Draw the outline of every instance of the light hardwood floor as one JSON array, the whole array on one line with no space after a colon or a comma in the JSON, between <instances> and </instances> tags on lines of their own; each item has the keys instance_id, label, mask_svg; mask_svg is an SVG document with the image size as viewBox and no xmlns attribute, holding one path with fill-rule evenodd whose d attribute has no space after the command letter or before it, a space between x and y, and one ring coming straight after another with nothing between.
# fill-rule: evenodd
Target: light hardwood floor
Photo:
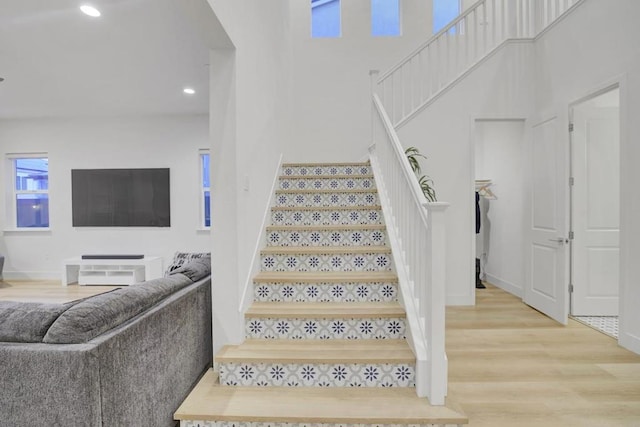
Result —
<instances>
[{"instance_id":1,"label":"light hardwood floor","mask_svg":"<svg viewBox=\"0 0 640 427\"><path fill-rule=\"evenodd\" d=\"M67 286L61 286L60 281L40 280L42 281L22 281L6 280L0 282L0 300L48 303L63 303L103 293L117 288L121 286L81 286L74 284Z\"/></svg>"},{"instance_id":2,"label":"light hardwood floor","mask_svg":"<svg viewBox=\"0 0 640 427\"><path fill-rule=\"evenodd\" d=\"M524 304L517 298L487 283L487 289L477 291L477 304L473 307L448 307L446 341L449 364L449 393L446 405L462 412L468 417L472 427L531 426L596 427L610 426L640 427L640 356L619 347L614 339L572 320L564 327ZM92 286L77 286L61 287L58 282L47 281L29 282L8 281L0 283L0 300L13 299L56 302L68 301L103 292L114 287Z\"/></svg>"},{"instance_id":3,"label":"light hardwood floor","mask_svg":"<svg viewBox=\"0 0 640 427\"><path fill-rule=\"evenodd\" d=\"M526 305L518 298L487 283L487 289L476 291L477 303L475 307L447 307L446 345L449 362L449 393L446 404L465 413L474 427L525 426L640 426L640 356L621 348L614 339L570 319L568 326L562 326Z\"/></svg>"}]
</instances>

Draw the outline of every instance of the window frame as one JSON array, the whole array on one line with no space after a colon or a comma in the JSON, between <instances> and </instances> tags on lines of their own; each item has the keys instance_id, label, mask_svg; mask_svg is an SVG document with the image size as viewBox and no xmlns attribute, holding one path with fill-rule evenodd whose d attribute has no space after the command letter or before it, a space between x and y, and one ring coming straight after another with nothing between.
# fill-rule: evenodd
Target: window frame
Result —
<instances>
[{"instance_id":1,"label":"window frame","mask_svg":"<svg viewBox=\"0 0 640 427\"><path fill-rule=\"evenodd\" d=\"M51 213L51 186L49 156L47 152L31 152L29 153L12 153L6 154L7 172L7 185L11 185L11 189L7 191L7 223L10 225L7 230L16 231L42 231L50 230L52 222ZM48 206L47 207L48 226L44 227L27 227L18 225L18 196L25 194L31 195L38 194L46 194ZM16 185L18 174L17 161L21 159L46 159L47 163L47 189L29 190L18 190Z\"/></svg>"},{"instance_id":2,"label":"window frame","mask_svg":"<svg viewBox=\"0 0 640 427\"><path fill-rule=\"evenodd\" d=\"M203 230L211 230L211 176L210 172L211 164L211 155L209 149L200 149L198 152L198 159L199 165L198 172L199 186L198 184L199 192L198 190L199 200L199 227ZM209 178L208 176L209 186L205 186L205 175L204 158L206 155L209 159ZM209 225L206 224L206 212L207 208L205 200L207 191L209 194L209 204L208 208L209 212Z\"/></svg>"}]
</instances>

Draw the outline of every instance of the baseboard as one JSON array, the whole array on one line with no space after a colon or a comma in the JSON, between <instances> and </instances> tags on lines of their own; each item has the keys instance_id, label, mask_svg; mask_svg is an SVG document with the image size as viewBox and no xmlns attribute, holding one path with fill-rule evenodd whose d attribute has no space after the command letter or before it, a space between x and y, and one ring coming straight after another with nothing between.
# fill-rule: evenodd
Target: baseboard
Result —
<instances>
[{"instance_id":1,"label":"baseboard","mask_svg":"<svg viewBox=\"0 0 640 427\"><path fill-rule=\"evenodd\" d=\"M20 272L12 271L8 271L4 270L3 275L5 281L12 280L56 280L60 281L62 273L61 271L26 271Z\"/></svg>"},{"instance_id":2,"label":"baseboard","mask_svg":"<svg viewBox=\"0 0 640 427\"><path fill-rule=\"evenodd\" d=\"M618 341L619 345L637 354L640 354L640 337L634 335L630 333L624 333L623 331L619 331L619 337Z\"/></svg>"},{"instance_id":3,"label":"baseboard","mask_svg":"<svg viewBox=\"0 0 640 427\"><path fill-rule=\"evenodd\" d=\"M515 285L507 281L501 279L488 273L485 273L486 278L485 280L490 283L500 288L505 291L510 293L520 298L523 298L523 288L518 287Z\"/></svg>"}]
</instances>

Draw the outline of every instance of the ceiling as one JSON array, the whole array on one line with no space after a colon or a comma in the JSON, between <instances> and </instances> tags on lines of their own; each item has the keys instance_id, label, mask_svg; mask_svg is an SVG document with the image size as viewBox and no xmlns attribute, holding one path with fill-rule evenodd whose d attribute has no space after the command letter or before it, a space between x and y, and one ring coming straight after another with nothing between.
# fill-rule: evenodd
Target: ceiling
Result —
<instances>
[{"instance_id":1,"label":"ceiling","mask_svg":"<svg viewBox=\"0 0 640 427\"><path fill-rule=\"evenodd\" d=\"M0 0L0 77L5 79L0 85L0 119L55 117L150 115L157 114L205 114L208 110L208 49L180 4L183 0L51 0ZM82 3L88 3L102 11L100 18L89 18L78 9ZM181 91L187 86L196 89L196 94L188 96Z\"/></svg>"}]
</instances>

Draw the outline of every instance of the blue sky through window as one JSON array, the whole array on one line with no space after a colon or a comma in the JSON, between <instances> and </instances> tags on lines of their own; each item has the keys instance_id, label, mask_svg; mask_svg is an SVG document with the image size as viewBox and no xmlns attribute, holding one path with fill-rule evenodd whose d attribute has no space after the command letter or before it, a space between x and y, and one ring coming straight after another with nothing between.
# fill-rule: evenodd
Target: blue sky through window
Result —
<instances>
[{"instance_id":1,"label":"blue sky through window","mask_svg":"<svg viewBox=\"0 0 640 427\"><path fill-rule=\"evenodd\" d=\"M400 36L400 9L399 0L371 0L371 28L373 36Z\"/></svg>"},{"instance_id":2,"label":"blue sky through window","mask_svg":"<svg viewBox=\"0 0 640 427\"><path fill-rule=\"evenodd\" d=\"M311 13L312 21L311 25L313 38L341 37L341 31L340 0L311 0Z\"/></svg>"},{"instance_id":3,"label":"blue sky through window","mask_svg":"<svg viewBox=\"0 0 640 427\"><path fill-rule=\"evenodd\" d=\"M460 14L460 0L433 0L433 33L435 34L441 30Z\"/></svg>"}]
</instances>

